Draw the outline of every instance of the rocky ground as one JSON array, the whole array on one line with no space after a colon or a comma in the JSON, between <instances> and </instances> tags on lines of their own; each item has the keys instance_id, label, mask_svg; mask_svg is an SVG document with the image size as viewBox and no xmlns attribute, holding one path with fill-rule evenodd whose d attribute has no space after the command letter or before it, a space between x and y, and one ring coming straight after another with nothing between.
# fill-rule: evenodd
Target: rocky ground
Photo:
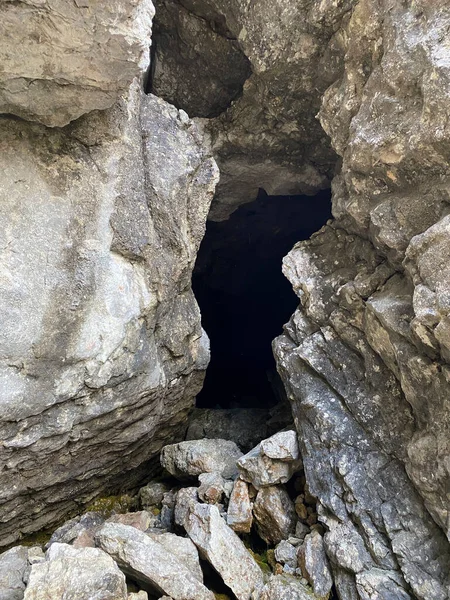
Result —
<instances>
[{"instance_id":1,"label":"rocky ground","mask_svg":"<svg viewBox=\"0 0 450 600\"><path fill-rule=\"evenodd\" d=\"M287 428L263 440L246 454L230 439L206 439L188 440L163 447L160 457L163 474L132 495L99 499L85 513L66 522L54 532L46 543L16 546L0 555L0 599L5 600L55 600L73 598L81 600L143 600L150 598L181 600L208 600L234 598L241 600L306 600L331 598L333 583L322 539L323 527L317 523L316 500L307 490L296 432ZM247 417L247 428L237 426L238 436L244 446L256 433ZM203 412L195 419L197 428L212 419ZM220 422L229 427L225 416Z\"/></svg>"}]
</instances>

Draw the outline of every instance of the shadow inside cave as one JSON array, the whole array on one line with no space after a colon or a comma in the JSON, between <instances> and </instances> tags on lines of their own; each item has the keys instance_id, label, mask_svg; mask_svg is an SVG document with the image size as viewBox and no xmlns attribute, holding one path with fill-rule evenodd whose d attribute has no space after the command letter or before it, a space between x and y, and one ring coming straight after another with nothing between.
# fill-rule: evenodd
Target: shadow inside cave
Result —
<instances>
[{"instance_id":1,"label":"shadow inside cave","mask_svg":"<svg viewBox=\"0 0 450 600\"><path fill-rule=\"evenodd\" d=\"M323 191L314 196L269 196L261 189L256 201L241 206L226 221L218 222L209 221L198 255L193 277L193 287L202 315L202 324L211 339L211 358L203 389L197 398L197 406L203 408L271 408L282 398L282 386L277 374L271 347L272 339L281 333L283 324L288 321L298 304L298 299L281 270L281 261L297 241L306 239L322 227L331 216L331 190Z\"/></svg>"}]
</instances>

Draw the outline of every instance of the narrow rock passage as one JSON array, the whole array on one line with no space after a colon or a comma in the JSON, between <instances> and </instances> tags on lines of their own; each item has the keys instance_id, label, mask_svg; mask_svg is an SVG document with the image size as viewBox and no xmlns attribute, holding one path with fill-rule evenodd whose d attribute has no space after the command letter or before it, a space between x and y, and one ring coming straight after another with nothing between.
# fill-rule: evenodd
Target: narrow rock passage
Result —
<instances>
[{"instance_id":1,"label":"narrow rock passage","mask_svg":"<svg viewBox=\"0 0 450 600\"><path fill-rule=\"evenodd\" d=\"M277 391L282 394L282 386L278 382L271 346L272 339L280 333L283 326L297 306L298 300L281 271L281 260L297 241L306 239L331 217L330 191L325 191L315 196L268 196L262 189L257 200L242 206L226 221L208 223L206 234L199 251L193 278L193 288L202 313L202 323L211 340L211 362L207 372L204 388L197 398L197 407L243 408L270 407L278 402Z\"/></svg>"}]
</instances>

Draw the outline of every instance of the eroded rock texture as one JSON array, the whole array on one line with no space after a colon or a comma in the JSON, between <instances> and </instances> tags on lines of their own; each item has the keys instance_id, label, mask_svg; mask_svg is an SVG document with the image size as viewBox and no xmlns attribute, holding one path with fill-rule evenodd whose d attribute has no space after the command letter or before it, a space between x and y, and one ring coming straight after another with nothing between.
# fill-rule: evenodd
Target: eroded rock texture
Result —
<instances>
[{"instance_id":1,"label":"eroded rock texture","mask_svg":"<svg viewBox=\"0 0 450 600\"><path fill-rule=\"evenodd\" d=\"M320 107L320 96L336 78L342 68L342 54L335 33L341 20L351 8L351 0L340 2L338 9L335 2L286 1L250 3L246 0L157 0L155 23L156 31L154 89L192 115L213 116L222 108L223 112L208 124L222 177L209 217L214 220L222 220L241 204L255 199L259 188L264 188L268 194L311 194L328 187L333 174L336 157L316 117ZM243 55L250 66L246 71Z\"/></svg>"},{"instance_id":2,"label":"eroded rock texture","mask_svg":"<svg viewBox=\"0 0 450 600\"><path fill-rule=\"evenodd\" d=\"M333 184L333 213L336 218L309 241L298 244L284 261L284 269L302 303L274 345L279 369L291 399L310 491L319 499L319 519L326 524L325 547L333 570L338 591L342 598L391 598L447 599L449 548L445 535L449 526L449 359L448 266L449 232L450 64L447 40L450 23L450 10L447 2L390 3L386 1L360 0L337 36L343 44L345 70L324 95L319 119L342 158L342 171Z\"/></svg>"},{"instance_id":3,"label":"eroded rock texture","mask_svg":"<svg viewBox=\"0 0 450 600\"><path fill-rule=\"evenodd\" d=\"M60 131L10 118L1 118L0 297L2 332L0 340L0 398L1 442L0 544L12 543L21 533L39 529L61 517L108 486L117 486L137 467L156 454L169 439L180 439L194 398L200 388L209 356L208 341L201 328L199 311L190 286L191 273L218 175L217 167L206 149L201 131L174 108L154 96L143 96L135 84L128 95L107 112L94 112Z\"/></svg>"},{"instance_id":4,"label":"eroded rock texture","mask_svg":"<svg viewBox=\"0 0 450 600\"><path fill-rule=\"evenodd\" d=\"M69 2L65 0L7 0L0 5L0 57L2 68L0 75L0 112L13 114L26 119L35 120L50 126L62 126L92 110L109 108L130 85L134 78L148 68L151 31L154 8L151 0L114 0L104 3L88 0L76 0Z\"/></svg>"}]
</instances>

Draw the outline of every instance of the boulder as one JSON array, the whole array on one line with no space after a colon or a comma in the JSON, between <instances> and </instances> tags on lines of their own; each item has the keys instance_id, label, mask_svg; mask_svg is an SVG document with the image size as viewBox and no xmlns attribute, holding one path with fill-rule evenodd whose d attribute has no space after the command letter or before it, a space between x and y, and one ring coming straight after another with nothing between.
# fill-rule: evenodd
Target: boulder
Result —
<instances>
[{"instance_id":1,"label":"boulder","mask_svg":"<svg viewBox=\"0 0 450 600\"><path fill-rule=\"evenodd\" d=\"M192 541L189 538L181 537L172 533L167 532L158 534L147 533L148 536L162 546L169 552L175 555L179 560L181 564L185 566L188 571L197 578L200 583L203 583L203 573L200 565L198 552L196 547Z\"/></svg>"},{"instance_id":2,"label":"boulder","mask_svg":"<svg viewBox=\"0 0 450 600\"><path fill-rule=\"evenodd\" d=\"M297 551L296 547L286 540L282 540L275 548L275 560L279 563L283 565L287 565L293 569L297 569Z\"/></svg>"},{"instance_id":3,"label":"boulder","mask_svg":"<svg viewBox=\"0 0 450 600\"><path fill-rule=\"evenodd\" d=\"M255 448L238 460L238 466L240 477L246 481L250 482L258 489L266 486L270 486L285 483L300 469L302 464L298 454L298 445L296 451L296 441L292 433L286 437L276 438L273 442L271 438L265 440L268 451L272 454L278 454L284 458L278 459L271 458L264 453L262 443L258 444ZM290 450L280 445L282 439L291 444ZM292 460L288 458L290 451L297 454L297 459Z\"/></svg>"},{"instance_id":4,"label":"boulder","mask_svg":"<svg viewBox=\"0 0 450 600\"><path fill-rule=\"evenodd\" d=\"M174 553L168 551L163 544L158 542L159 536L149 536L132 527L120 524L106 523L97 534L96 539L97 544L115 560L123 570L137 581L150 586L156 591L164 594L170 594L173 600L214 600L214 596L183 563ZM167 539L164 543L167 545Z\"/></svg>"},{"instance_id":5,"label":"boulder","mask_svg":"<svg viewBox=\"0 0 450 600\"><path fill-rule=\"evenodd\" d=\"M201 556L210 563L220 576L226 585L231 589L238 600L250 600L253 596L258 594L263 582L263 575L261 570L238 536L228 527L216 506L197 503L191 503L184 520L184 527L189 536L199 550Z\"/></svg>"},{"instance_id":6,"label":"boulder","mask_svg":"<svg viewBox=\"0 0 450 600\"><path fill-rule=\"evenodd\" d=\"M227 513L227 523L235 532L244 533L250 533L253 521L252 506L249 495L249 487L246 482L238 478L235 482L229 501Z\"/></svg>"},{"instance_id":7,"label":"boulder","mask_svg":"<svg viewBox=\"0 0 450 600\"><path fill-rule=\"evenodd\" d=\"M23 546L18 546L0 554L0 600L22 600L26 584L31 567L28 561L28 549Z\"/></svg>"},{"instance_id":8,"label":"boulder","mask_svg":"<svg viewBox=\"0 0 450 600\"><path fill-rule=\"evenodd\" d=\"M325 597L332 589L333 581L324 547L323 538L318 532L314 530L305 537L303 544L299 547L297 556L298 558L298 563L304 578L310 583L313 588L315 594L320 597Z\"/></svg>"},{"instance_id":9,"label":"boulder","mask_svg":"<svg viewBox=\"0 0 450 600\"><path fill-rule=\"evenodd\" d=\"M287 492L282 486L261 487L256 497L253 508L253 512L258 532L261 537L269 544L275 545L282 541L287 539L295 530L297 520L295 512L294 505Z\"/></svg>"},{"instance_id":10,"label":"boulder","mask_svg":"<svg viewBox=\"0 0 450 600\"><path fill-rule=\"evenodd\" d=\"M169 486L163 483L159 482L151 482L140 489L138 494L140 505L144 510L150 507L157 507L161 505L163 498L165 493L169 491Z\"/></svg>"},{"instance_id":11,"label":"boulder","mask_svg":"<svg viewBox=\"0 0 450 600\"><path fill-rule=\"evenodd\" d=\"M272 459L287 462L297 462L300 458L300 454L298 445L297 434L295 431L290 430L280 432L261 442L261 452L266 456Z\"/></svg>"},{"instance_id":12,"label":"boulder","mask_svg":"<svg viewBox=\"0 0 450 600\"><path fill-rule=\"evenodd\" d=\"M100 600L127 600L127 591L125 577L111 557L98 548L83 548L77 549L65 544L54 542L47 552L45 561L33 565L24 597L25 600L67 600L71 598L79 600L91 600L95 590L95 596Z\"/></svg>"},{"instance_id":13,"label":"boulder","mask_svg":"<svg viewBox=\"0 0 450 600\"><path fill-rule=\"evenodd\" d=\"M224 479L233 478L237 473L236 461L242 456L242 453L234 442L220 439L205 439L199 440L186 441L166 446L161 450L161 465L172 475L182 480L191 479L203 473L219 473Z\"/></svg>"},{"instance_id":14,"label":"boulder","mask_svg":"<svg viewBox=\"0 0 450 600\"><path fill-rule=\"evenodd\" d=\"M217 473L205 473L198 476L200 485L198 489L198 497L204 502L210 504L215 504L220 503L225 491L225 481L221 475Z\"/></svg>"},{"instance_id":15,"label":"boulder","mask_svg":"<svg viewBox=\"0 0 450 600\"><path fill-rule=\"evenodd\" d=\"M116 514L111 516L106 522L118 523L131 526L141 531L145 531L151 526L152 520L152 516L146 511L140 511L136 512L132 512L123 514Z\"/></svg>"},{"instance_id":16,"label":"boulder","mask_svg":"<svg viewBox=\"0 0 450 600\"><path fill-rule=\"evenodd\" d=\"M133 79L145 71L149 63L149 48L154 10L151 0L116 0L112 3L100 4L58 1L49 5L38 0L31 0L24 3L4 2L0 8L0 55L5 68L0 75L0 112L13 114L25 119L34 120L49 126L62 126L90 111L109 108L127 90Z\"/></svg>"},{"instance_id":17,"label":"boulder","mask_svg":"<svg viewBox=\"0 0 450 600\"><path fill-rule=\"evenodd\" d=\"M316 597L311 594L311 590L301 582L298 578L284 574L282 575L272 575L269 581L262 590L259 600L314 600Z\"/></svg>"}]
</instances>

